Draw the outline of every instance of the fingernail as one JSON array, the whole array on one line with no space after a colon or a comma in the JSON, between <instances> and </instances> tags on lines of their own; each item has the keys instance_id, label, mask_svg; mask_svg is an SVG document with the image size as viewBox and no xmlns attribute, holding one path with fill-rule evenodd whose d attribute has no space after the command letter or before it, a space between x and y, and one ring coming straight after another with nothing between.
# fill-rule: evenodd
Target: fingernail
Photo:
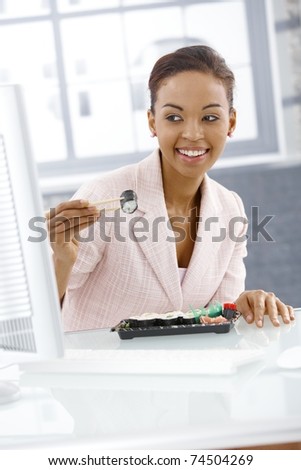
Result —
<instances>
[{"instance_id":1,"label":"fingernail","mask_svg":"<svg viewBox=\"0 0 301 470\"><path fill-rule=\"evenodd\" d=\"M257 326L260 327L262 327L263 323L261 320L258 320L257 322Z\"/></svg>"},{"instance_id":2,"label":"fingernail","mask_svg":"<svg viewBox=\"0 0 301 470\"><path fill-rule=\"evenodd\" d=\"M249 323L251 323L253 319L252 315L248 315L246 318L246 321Z\"/></svg>"},{"instance_id":3,"label":"fingernail","mask_svg":"<svg viewBox=\"0 0 301 470\"><path fill-rule=\"evenodd\" d=\"M280 323L276 318L275 320L274 318L273 323L275 326L279 326L280 324Z\"/></svg>"}]
</instances>

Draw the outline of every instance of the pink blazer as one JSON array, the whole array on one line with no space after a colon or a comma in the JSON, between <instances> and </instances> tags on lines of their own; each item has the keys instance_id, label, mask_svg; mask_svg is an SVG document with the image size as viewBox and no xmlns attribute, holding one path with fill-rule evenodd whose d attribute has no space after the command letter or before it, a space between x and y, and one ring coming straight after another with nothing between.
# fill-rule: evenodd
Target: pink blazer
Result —
<instances>
[{"instance_id":1,"label":"pink blazer","mask_svg":"<svg viewBox=\"0 0 301 470\"><path fill-rule=\"evenodd\" d=\"M226 189L206 175L201 186L202 197L197 239L185 277L181 286L179 276L174 235L168 224L168 216L164 199L159 151L157 150L137 164L127 166L104 175L98 179L85 185L75 194L74 198L84 198L92 201L117 197L126 189L133 189L137 194L139 207L135 213L107 212L107 221L103 216L93 227L82 232L78 259L74 267L64 301L62 314L65 330L69 331L113 326L123 319L146 312L164 312L176 310L188 311L191 305L195 307L205 306L213 300L223 302L235 300L244 289L245 271L243 259L246 255L246 237L247 223L242 202L237 194Z\"/></svg>"}]
</instances>

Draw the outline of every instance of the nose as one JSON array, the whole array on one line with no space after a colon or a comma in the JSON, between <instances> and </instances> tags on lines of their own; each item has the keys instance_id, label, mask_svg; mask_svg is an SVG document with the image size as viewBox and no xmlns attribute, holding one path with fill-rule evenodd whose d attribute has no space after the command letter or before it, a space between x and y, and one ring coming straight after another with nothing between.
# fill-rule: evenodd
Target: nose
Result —
<instances>
[{"instance_id":1,"label":"nose","mask_svg":"<svg viewBox=\"0 0 301 470\"><path fill-rule=\"evenodd\" d=\"M196 141L201 140L204 136L203 127L199 120L190 120L186 122L182 132L182 137L188 140L192 141Z\"/></svg>"}]
</instances>

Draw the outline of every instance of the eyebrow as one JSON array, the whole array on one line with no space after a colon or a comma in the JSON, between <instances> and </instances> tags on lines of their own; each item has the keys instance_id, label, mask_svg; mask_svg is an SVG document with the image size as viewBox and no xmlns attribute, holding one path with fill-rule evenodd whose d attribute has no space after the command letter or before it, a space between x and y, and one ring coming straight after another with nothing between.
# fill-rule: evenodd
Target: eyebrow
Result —
<instances>
[{"instance_id":1,"label":"eyebrow","mask_svg":"<svg viewBox=\"0 0 301 470\"><path fill-rule=\"evenodd\" d=\"M219 104L217 103L211 103L213 104L209 104L207 105L202 108L203 110L213 107L221 107L219 108L223 107Z\"/></svg>"},{"instance_id":2,"label":"eyebrow","mask_svg":"<svg viewBox=\"0 0 301 470\"><path fill-rule=\"evenodd\" d=\"M171 107L181 110L179 111L183 111L183 108L181 106L169 103L166 103L166 104L162 106L162 108L167 107Z\"/></svg>"},{"instance_id":3,"label":"eyebrow","mask_svg":"<svg viewBox=\"0 0 301 470\"><path fill-rule=\"evenodd\" d=\"M183 111L183 108L181 106L174 104L171 103L167 103L163 105L162 108L167 107L172 107L177 109L181 111ZM216 103L211 103L213 104L209 104L203 107L202 110L204 110L213 107L223 107L220 104Z\"/></svg>"}]
</instances>

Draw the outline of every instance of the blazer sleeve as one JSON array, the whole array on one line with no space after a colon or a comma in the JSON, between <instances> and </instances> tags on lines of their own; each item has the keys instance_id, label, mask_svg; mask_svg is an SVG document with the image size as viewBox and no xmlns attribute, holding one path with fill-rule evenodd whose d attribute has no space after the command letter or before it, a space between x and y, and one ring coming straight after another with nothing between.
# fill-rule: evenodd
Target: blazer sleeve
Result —
<instances>
[{"instance_id":1,"label":"blazer sleeve","mask_svg":"<svg viewBox=\"0 0 301 470\"><path fill-rule=\"evenodd\" d=\"M236 241L232 255L229 262L228 266L221 283L216 291L212 300L216 300L220 302L234 302L245 289L246 268L245 270L244 258L247 256L247 237L248 221L246 216L241 198L234 192L232 192L237 205L239 214L229 230L231 232L229 236L234 236Z\"/></svg>"},{"instance_id":2,"label":"blazer sleeve","mask_svg":"<svg viewBox=\"0 0 301 470\"><path fill-rule=\"evenodd\" d=\"M106 243L104 241L107 235L109 224L104 225L102 222L102 217L94 224L80 232L79 250L77 259L72 271L68 285L68 290L76 289L82 286L87 280L91 272L93 272L97 264L100 262L104 255ZM99 182L93 181L83 185L74 195L71 199L81 199L93 201L94 200L105 199L109 196L105 193L100 195L99 186Z\"/></svg>"}]
</instances>

